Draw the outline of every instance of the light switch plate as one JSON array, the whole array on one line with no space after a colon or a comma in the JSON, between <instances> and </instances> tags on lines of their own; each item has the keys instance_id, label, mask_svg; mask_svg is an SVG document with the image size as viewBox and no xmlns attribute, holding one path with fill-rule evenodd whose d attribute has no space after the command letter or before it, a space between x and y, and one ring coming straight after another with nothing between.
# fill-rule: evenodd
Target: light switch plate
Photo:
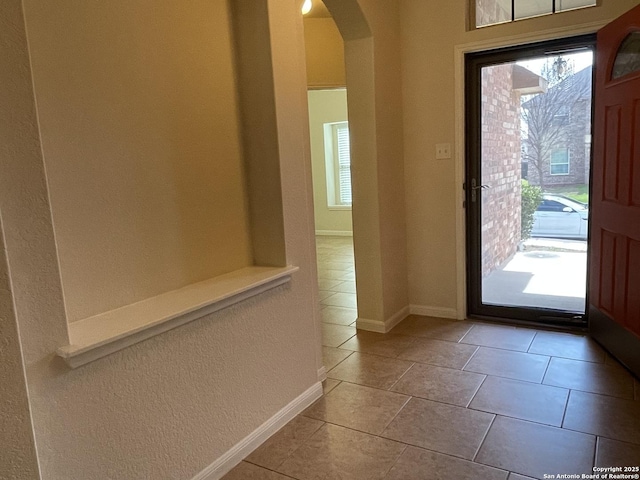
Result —
<instances>
[{"instance_id":1,"label":"light switch plate","mask_svg":"<svg viewBox=\"0 0 640 480\"><path fill-rule=\"evenodd\" d=\"M436 159L450 159L451 157L451 144L449 143L442 143L440 144L436 144Z\"/></svg>"}]
</instances>

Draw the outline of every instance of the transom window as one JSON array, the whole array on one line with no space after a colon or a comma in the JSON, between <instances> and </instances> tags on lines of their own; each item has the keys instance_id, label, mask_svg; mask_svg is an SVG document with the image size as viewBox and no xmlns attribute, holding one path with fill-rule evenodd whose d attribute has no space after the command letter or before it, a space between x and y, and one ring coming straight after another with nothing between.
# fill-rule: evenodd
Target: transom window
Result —
<instances>
[{"instance_id":1,"label":"transom window","mask_svg":"<svg viewBox=\"0 0 640 480\"><path fill-rule=\"evenodd\" d=\"M472 0L475 7L476 18L475 23L475 27L481 27L544 15L557 13L569 10L586 7L596 6L597 0Z\"/></svg>"}]
</instances>

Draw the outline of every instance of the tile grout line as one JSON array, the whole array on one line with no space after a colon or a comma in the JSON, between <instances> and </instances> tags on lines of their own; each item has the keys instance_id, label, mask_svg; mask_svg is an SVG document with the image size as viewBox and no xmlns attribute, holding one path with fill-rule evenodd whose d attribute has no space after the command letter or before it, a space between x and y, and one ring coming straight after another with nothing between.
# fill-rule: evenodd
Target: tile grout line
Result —
<instances>
[{"instance_id":1,"label":"tile grout line","mask_svg":"<svg viewBox=\"0 0 640 480\"><path fill-rule=\"evenodd\" d=\"M480 462L476 462L476 460L482 447L484 444L489 434L489 432L493 426L498 416L497 414L493 414L493 416L492 420L479 445L472 459L473 462L476 463L481 464Z\"/></svg>"}]
</instances>

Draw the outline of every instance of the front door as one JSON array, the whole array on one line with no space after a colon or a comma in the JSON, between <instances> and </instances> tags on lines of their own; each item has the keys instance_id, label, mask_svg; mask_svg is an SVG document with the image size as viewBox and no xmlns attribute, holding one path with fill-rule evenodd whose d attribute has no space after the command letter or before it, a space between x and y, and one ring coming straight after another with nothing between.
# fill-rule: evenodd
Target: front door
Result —
<instances>
[{"instance_id":1,"label":"front door","mask_svg":"<svg viewBox=\"0 0 640 480\"><path fill-rule=\"evenodd\" d=\"M595 100L593 177L591 201L591 225L589 318L592 335L623 363L640 376L640 5L602 29L597 38Z\"/></svg>"}]
</instances>

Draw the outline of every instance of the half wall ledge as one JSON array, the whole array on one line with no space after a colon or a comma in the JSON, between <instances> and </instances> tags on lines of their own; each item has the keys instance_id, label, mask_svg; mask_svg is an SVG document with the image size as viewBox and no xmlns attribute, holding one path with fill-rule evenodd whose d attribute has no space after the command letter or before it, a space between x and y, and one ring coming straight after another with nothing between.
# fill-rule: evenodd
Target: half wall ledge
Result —
<instances>
[{"instance_id":1,"label":"half wall ledge","mask_svg":"<svg viewBox=\"0 0 640 480\"><path fill-rule=\"evenodd\" d=\"M69 324L70 345L58 348L57 353L72 368L76 368L172 329L255 296L289 282L293 273L299 270L297 266L277 267L264 267L254 266L245 268L172 291L129 305L84 319Z\"/></svg>"}]
</instances>

